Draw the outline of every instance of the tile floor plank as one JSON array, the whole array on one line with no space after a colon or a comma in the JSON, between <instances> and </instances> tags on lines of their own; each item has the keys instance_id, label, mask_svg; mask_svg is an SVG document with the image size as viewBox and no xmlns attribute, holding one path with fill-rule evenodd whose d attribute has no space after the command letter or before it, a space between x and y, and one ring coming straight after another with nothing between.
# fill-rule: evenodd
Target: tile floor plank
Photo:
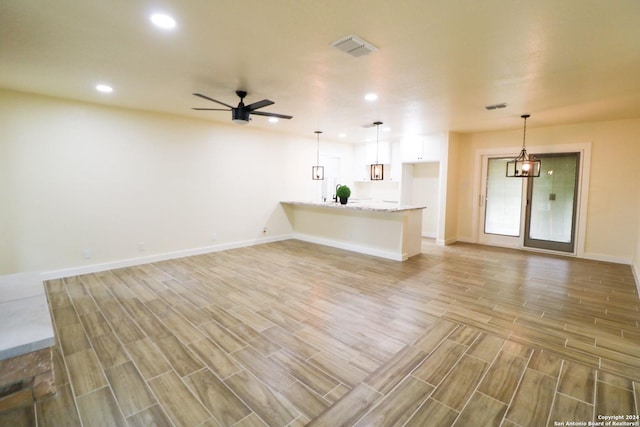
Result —
<instances>
[{"instance_id":1,"label":"tile floor plank","mask_svg":"<svg viewBox=\"0 0 640 427\"><path fill-rule=\"evenodd\" d=\"M595 413L596 415L639 415L635 404L633 391L622 388L599 381L597 383Z\"/></svg>"},{"instance_id":2,"label":"tile floor plank","mask_svg":"<svg viewBox=\"0 0 640 427\"><path fill-rule=\"evenodd\" d=\"M501 351L491 365L478 389L481 392L489 396L506 404L510 402L524 372L528 359L523 358L507 352Z\"/></svg>"},{"instance_id":3,"label":"tile floor plank","mask_svg":"<svg viewBox=\"0 0 640 427\"><path fill-rule=\"evenodd\" d=\"M427 357L427 353L417 347L410 346L406 346L384 364L376 370L363 381L382 394L386 394L399 383Z\"/></svg>"},{"instance_id":4,"label":"tile floor plank","mask_svg":"<svg viewBox=\"0 0 640 427\"><path fill-rule=\"evenodd\" d=\"M395 408L411 402L406 426L448 425L482 421L491 424L504 412L503 427L546 425L547 421L590 420L600 411L637 411L640 402L640 300L630 266L460 243L443 247L425 243L422 254L401 263L293 240L289 240L45 282L58 344L54 351L58 396L35 404L36 425L78 425L81 417L75 402L97 406L95 416L109 422L139 424L216 426L221 424L299 426L308 423L353 423L364 417L396 420ZM406 384L425 379L434 390L424 403L417 402L421 393L414 393L396 405L384 406ZM225 390L247 408L224 421L211 399ZM136 403L142 384L147 384L155 401ZM269 386L247 371L251 368L281 390ZM425 353L415 358L405 353L407 345ZM0 413L0 426L12 417ZM17 422L31 422L24 411ZM275 368L276 375L261 373Z\"/></svg>"},{"instance_id":5,"label":"tile floor plank","mask_svg":"<svg viewBox=\"0 0 640 427\"><path fill-rule=\"evenodd\" d=\"M345 426L352 425L366 413L382 396L381 394L366 384L362 383L350 391L328 409L309 423L309 427L324 427Z\"/></svg>"},{"instance_id":6,"label":"tile floor plank","mask_svg":"<svg viewBox=\"0 0 640 427\"><path fill-rule=\"evenodd\" d=\"M211 341L207 339L205 339L192 343L189 347L198 358L219 377L223 379L240 371L242 368L233 358Z\"/></svg>"},{"instance_id":7,"label":"tile floor plank","mask_svg":"<svg viewBox=\"0 0 640 427\"><path fill-rule=\"evenodd\" d=\"M232 425L247 416L252 412L232 391L209 370L203 369L184 378L186 384L216 419L223 425Z\"/></svg>"},{"instance_id":8,"label":"tile floor plank","mask_svg":"<svg viewBox=\"0 0 640 427\"><path fill-rule=\"evenodd\" d=\"M466 347L446 338L438 348L425 359L423 363L416 368L412 375L436 386L440 383L451 369L458 361L467 349Z\"/></svg>"},{"instance_id":9,"label":"tile floor plank","mask_svg":"<svg viewBox=\"0 0 640 427\"><path fill-rule=\"evenodd\" d=\"M242 365L250 372L266 384L274 389L279 391L295 382L295 378L291 375L286 370L269 358L263 356L250 346L241 349L236 352L232 353L232 357Z\"/></svg>"},{"instance_id":10,"label":"tile floor plank","mask_svg":"<svg viewBox=\"0 0 640 427\"><path fill-rule=\"evenodd\" d=\"M104 370L106 375L118 403L125 417L139 411L156 403L156 401L144 380L136 368L131 361Z\"/></svg>"},{"instance_id":11,"label":"tile floor plank","mask_svg":"<svg viewBox=\"0 0 640 427\"><path fill-rule=\"evenodd\" d=\"M488 367L487 363L473 357L465 355L454 367L434 393L432 397L436 400L448 406L457 411L461 411L465 404L476 388Z\"/></svg>"},{"instance_id":12,"label":"tile floor plank","mask_svg":"<svg viewBox=\"0 0 640 427\"><path fill-rule=\"evenodd\" d=\"M365 416L355 426L385 425L383 426L402 426L429 396L434 389L433 386L413 377L409 376L401 383L387 396L383 399Z\"/></svg>"},{"instance_id":13,"label":"tile floor plank","mask_svg":"<svg viewBox=\"0 0 640 427\"><path fill-rule=\"evenodd\" d=\"M507 409L507 405L480 392L475 392L466 406L463 410L453 426L456 427L464 427L474 425L488 427L500 427L504 414Z\"/></svg>"},{"instance_id":14,"label":"tile floor plank","mask_svg":"<svg viewBox=\"0 0 640 427\"><path fill-rule=\"evenodd\" d=\"M119 427L127 425L108 386L99 389L78 397L77 401L80 417L84 426Z\"/></svg>"},{"instance_id":15,"label":"tile floor plank","mask_svg":"<svg viewBox=\"0 0 640 427\"><path fill-rule=\"evenodd\" d=\"M277 394L247 371L242 371L224 380L225 384L231 388L236 394L258 414L261 419L271 426L284 426L296 418L299 414L292 411L285 405Z\"/></svg>"},{"instance_id":16,"label":"tile floor plank","mask_svg":"<svg viewBox=\"0 0 640 427\"><path fill-rule=\"evenodd\" d=\"M203 368L204 366L187 347L180 342L176 336L171 336L158 340L155 344L157 345L161 352L181 378L199 370Z\"/></svg>"},{"instance_id":17,"label":"tile floor plank","mask_svg":"<svg viewBox=\"0 0 640 427\"><path fill-rule=\"evenodd\" d=\"M90 339L96 354L104 369L124 363L129 360L129 356L121 345L117 338L112 332L92 337Z\"/></svg>"},{"instance_id":18,"label":"tile floor plank","mask_svg":"<svg viewBox=\"0 0 640 427\"><path fill-rule=\"evenodd\" d=\"M101 366L95 354L94 350L90 349L71 354L66 357L71 382L75 395L79 396L103 387L108 384Z\"/></svg>"},{"instance_id":19,"label":"tile floor plank","mask_svg":"<svg viewBox=\"0 0 640 427\"><path fill-rule=\"evenodd\" d=\"M285 397L304 415L309 419L313 419L325 411L330 404L329 401L323 398L305 386L301 382L297 381L281 391L281 394Z\"/></svg>"},{"instance_id":20,"label":"tile floor plank","mask_svg":"<svg viewBox=\"0 0 640 427\"><path fill-rule=\"evenodd\" d=\"M66 384L62 386L58 386L56 395L48 399L35 403L39 427L46 427L67 426L72 427L81 426L78 411L71 388L70 384Z\"/></svg>"},{"instance_id":21,"label":"tile floor plank","mask_svg":"<svg viewBox=\"0 0 640 427\"><path fill-rule=\"evenodd\" d=\"M126 420L129 427L173 427L171 422L162 410L160 406L157 404L129 416Z\"/></svg>"},{"instance_id":22,"label":"tile floor plank","mask_svg":"<svg viewBox=\"0 0 640 427\"><path fill-rule=\"evenodd\" d=\"M339 385L339 381L312 365L284 350L280 350L269 357L273 361L287 371L299 381L320 395L325 395Z\"/></svg>"},{"instance_id":23,"label":"tile floor plank","mask_svg":"<svg viewBox=\"0 0 640 427\"><path fill-rule=\"evenodd\" d=\"M145 379L149 379L171 370L171 367L168 362L154 345L148 338L147 338L125 344L125 348Z\"/></svg>"},{"instance_id":24,"label":"tile floor plank","mask_svg":"<svg viewBox=\"0 0 640 427\"><path fill-rule=\"evenodd\" d=\"M459 414L458 412L446 406L435 400L430 398L414 413L405 425L408 427L422 427L426 426L435 427L451 427Z\"/></svg>"},{"instance_id":25,"label":"tile floor plank","mask_svg":"<svg viewBox=\"0 0 640 427\"><path fill-rule=\"evenodd\" d=\"M589 421L593 421L594 415L594 406L561 393L556 393L555 398L550 416L548 426L556 426L569 420L575 422L579 422L587 424Z\"/></svg>"},{"instance_id":26,"label":"tile floor plank","mask_svg":"<svg viewBox=\"0 0 640 427\"><path fill-rule=\"evenodd\" d=\"M506 417L508 419L519 425L542 426L546 424L552 405L557 380L532 369L527 369L517 390L512 403L509 408Z\"/></svg>"},{"instance_id":27,"label":"tile floor plank","mask_svg":"<svg viewBox=\"0 0 640 427\"><path fill-rule=\"evenodd\" d=\"M573 362L569 362L565 361L563 365L558 386L558 391L574 398L590 404L594 404L595 390L595 370L586 366Z\"/></svg>"},{"instance_id":28,"label":"tile floor plank","mask_svg":"<svg viewBox=\"0 0 640 427\"><path fill-rule=\"evenodd\" d=\"M148 383L160 403L173 423L177 426L182 427L195 426L209 419L211 416L205 408L194 396L187 387L172 370L148 381Z\"/></svg>"}]
</instances>

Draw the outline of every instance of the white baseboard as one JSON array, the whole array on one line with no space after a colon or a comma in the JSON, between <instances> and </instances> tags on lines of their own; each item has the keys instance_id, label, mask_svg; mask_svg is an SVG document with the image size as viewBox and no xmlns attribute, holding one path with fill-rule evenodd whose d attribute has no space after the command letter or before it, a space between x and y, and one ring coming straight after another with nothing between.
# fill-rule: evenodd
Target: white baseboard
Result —
<instances>
[{"instance_id":1,"label":"white baseboard","mask_svg":"<svg viewBox=\"0 0 640 427\"><path fill-rule=\"evenodd\" d=\"M436 238L436 245L441 246L445 246L453 244L457 242L458 240L457 238L441 239Z\"/></svg>"},{"instance_id":2,"label":"white baseboard","mask_svg":"<svg viewBox=\"0 0 640 427\"><path fill-rule=\"evenodd\" d=\"M115 269L128 267L156 262L221 251L251 246L285 240L292 239L291 234L268 237L262 237L255 239L196 248L132 258L82 266L43 272L40 275L43 281L99 272Z\"/></svg>"},{"instance_id":3,"label":"white baseboard","mask_svg":"<svg viewBox=\"0 0 640 427\"><path fill-rule=\"evenodd\" d=\"M631 260L627 258L617 257L602 254L590 253L584 253L581 258L599 261L609 262L619 264L632 265Z\"/></svg>"},{"instance_id":4,"label":"white baseboard","mask_svg":"<svg viewBox=\"0 0 640 427\"><path fill-rule=\"evenodd\" d=\"M293 238L299 240L322 245L351 251L383 258L390 259L396 261L404 261L409 258L406 253L400 254L388 251L380 250L366 246L357 245L341 241L320 238L316 236L293 232Z\"/></svg>"},{"instance_id":5,"label":"white baseboard","mask_svg":"<svg viewBox=\"0 0 640 427\"><path fill-rule=\"evenodd\" d=\"M639 266L632 264L632 270L634 277L635 282L638 294L640 297L640 272L638 268Z\"/></svg>"},{"instance_id":6,"label":"white baseboard","mask_svg":"<svg viewBox=\"0 0 640 427\"><path fill-rule=\"evenodd\" d=\"M460 237L460 236L456 238L456 241L459 242L464 243L479 244L477 239L472 238L468 237Z\"/></svg>"}]
</instances>

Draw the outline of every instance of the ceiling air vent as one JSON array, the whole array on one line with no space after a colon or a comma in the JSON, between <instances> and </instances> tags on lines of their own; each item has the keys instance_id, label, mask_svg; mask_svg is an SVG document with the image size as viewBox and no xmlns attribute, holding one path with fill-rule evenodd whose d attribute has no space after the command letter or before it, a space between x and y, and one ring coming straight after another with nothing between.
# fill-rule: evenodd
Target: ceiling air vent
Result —
<instances>
[{"instance_id":1,"label":"ceiling air vent","mask_svg":"<svg viewBox=\"0 0 640 427\"><path fill-rule=\"evenodd\" d=\"M342 38L333 43L332 42L332 46L355 57L359 57L377 51L377 48L369 43L354 35L349 35Z\"/></svg>"},{"instance_id":2,"label":"ceiling air vent","mask_svg":"<svg viewBox=\"0 0 640 427\"><path fill-rule=\"evenodd\" d=\"M508 104L504 103L500 103L498 104L494 104L485 106L485 109L488 110L492 110L506 108Z\"/></svg>"}]
</instances>

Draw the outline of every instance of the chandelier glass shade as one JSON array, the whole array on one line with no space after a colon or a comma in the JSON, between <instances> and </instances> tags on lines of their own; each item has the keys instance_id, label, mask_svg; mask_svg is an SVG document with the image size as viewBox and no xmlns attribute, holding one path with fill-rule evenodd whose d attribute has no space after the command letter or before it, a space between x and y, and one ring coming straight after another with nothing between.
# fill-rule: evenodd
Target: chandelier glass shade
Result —
<instances>
[{"instance_id":1,"label":"chandelier glass shade","mask_svg":"<svg viewBox=\"0 0 640 427\"><path fill-rule=\"evenodd\" d=\"M531 115L526 114L521 116L524 121L523 142L520 154L516 158L506 163L506 177L522 178L539 177L541 168L541 161L528 154L526 150L526 121Z\"/></svg>"}]
</instances>

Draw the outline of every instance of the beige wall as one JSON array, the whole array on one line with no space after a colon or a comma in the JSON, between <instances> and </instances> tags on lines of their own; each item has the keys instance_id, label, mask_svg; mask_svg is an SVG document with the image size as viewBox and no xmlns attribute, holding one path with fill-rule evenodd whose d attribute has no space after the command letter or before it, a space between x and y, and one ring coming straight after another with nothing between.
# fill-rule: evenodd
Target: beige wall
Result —
<instances>
[{"instance_id":1,"label":"beige wall","mask_svg":"<svg viewBox=\"0 0 640 427\"><path fill-rule=\"evenodd\" d=\"M310 167L315 161L315 137L301 138L274 132L260 132L250 127L98 106L0 90L0 274L28 271L52 271L202 249L255 243L290 235L291 228L278 202L284 199L308 199L317 195L317 183L309 179ZM543 128L528 126L527 145L536 146L590 142L592 153L585 246L586 256L634 263L636 273L640 270L640 193L635 184L640 183L636 163L640 155L640 119ZM472 224L473 190L479 183L474 170L475 151L503 147L520 148L521 129L450 136L447 193L446 238L473 241ZM343 181L352 184L353 152L352 145L322 140L321 154L342 156ZM82 250L91 249L92 259L85 260ZM266 237L260 232L265 225L269 229ZM144 241L144 252L137 246Z\"/></svg>"},{"instance_id":2,"label":"beige wall","mask_svg":"<svg viewBox=\"0 0 640 427\"><path fill-rule=\"evenodd\" d=\"M588 192L588 206L586 218L585 257L630 263L637 251L638 241L638 224L640 216L640 197L635 185L640 181L637 164L640 153L640 119L590 123L564 126L537 128L531 120L527 129L527 147L585 143L591 143L590 178ZM522 129L510 131L476 133L464 135L459 146L458 225L458 239L466 241L477 241L473 229L474 188L479 187L479 173L474 162L477 151L511 146L517 155L522 137Z\"/></svg>"},{"instance_id":3,"label":"beige wall","mask_svg":"<svg viewBox=\"0 0 640 427\"><path fill-rule=\"evenodd\" d=\"M302 198L315 194L309 168L315 161L316 147L312 132L308 139L254 130L249 126L238 126L66 101L12 92L0 92L0 274L68 269L164 254L174 254L224 245L244 245L290 235L291 229L279 203L281 199ZM324 143L323 148L345 157L343 164L352 165L352 148L349 144ZM92 250L92 259L84 259L84 249ZM345 169L347 180L351 178L351 167ZM262 228L266 226L269 232L263 237ZM144 241L144 252L137 246Z\"/></svg>"},{"instance_id":4,"label":"beige wall","mask_svg":"<svg viewBox=\"0 0 640 427\"><path fill-rule=\"evenodd\" d=\"M635 275L636 285L638 289L638 293L640 294L640 221L639 221L636 240L636 246L633 261L632 267ZM636 188L636 193L640 198L640 179Z\"/></svg>"}]
</instances>

